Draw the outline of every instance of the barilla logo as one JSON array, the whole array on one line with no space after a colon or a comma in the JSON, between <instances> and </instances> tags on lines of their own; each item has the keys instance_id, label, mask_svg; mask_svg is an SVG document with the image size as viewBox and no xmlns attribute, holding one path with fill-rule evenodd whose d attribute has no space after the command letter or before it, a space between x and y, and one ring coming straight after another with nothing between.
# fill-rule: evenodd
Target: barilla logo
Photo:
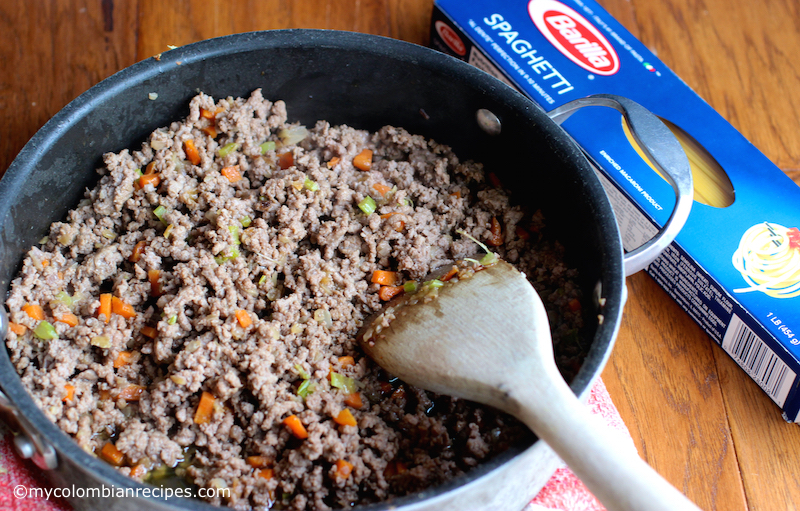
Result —
<instances>
[{"instance_id":1,"label":"barilla logo","mask_svg":"<svg viewBox=\"0 0 800 511\"><path fill-rule=\"evenodd\" d=\"M574 10L555 0L531 0L528 4L528 12L533 22L543 35L564 55L576 64L593 73L606 76L615 74L619 69L620 62L616 51L600 32L584 18Z\"/></svg>"},{"instance_id":2,"label":"barilla logo","mask_svg":"<svg viewBox=\"0 0 800 511\"><path fill-rule=\"evenodd\" d=\"M442 21L436 21L435 28L438 34L447 45L451 49L459 56L464 56L466 53L466 47L464 43L454 30L449 25Z\"/></svg>"}]
</instances>

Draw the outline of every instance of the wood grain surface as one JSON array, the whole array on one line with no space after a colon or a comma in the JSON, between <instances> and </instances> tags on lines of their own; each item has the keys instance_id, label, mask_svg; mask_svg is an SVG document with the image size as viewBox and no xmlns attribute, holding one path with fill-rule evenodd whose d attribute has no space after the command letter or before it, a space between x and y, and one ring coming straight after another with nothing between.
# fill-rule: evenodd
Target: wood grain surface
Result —
<instances>
[{"instance_id":1,"label":"wood grain surface","mask_svg":"<svg viewBox=\"0 0 800 511\"><path fill-rule=\"evenodd\" d=\"M777 407L646 274L639 274L628 279L629 297L618 341L603 377L643 457L705 510L795 510L800 500L800 426L785 423ZM253 30L308 27L361 31L427 44L431 0L246 0L129 0L2 0L0 8L0 172L4 171L28 139L57 111L89 87L122 68L176 46L216 36ZM783 0L599 0L602 5L785 172L800 184L800 12L800 1Z\"/></svg>"}]
</instances>

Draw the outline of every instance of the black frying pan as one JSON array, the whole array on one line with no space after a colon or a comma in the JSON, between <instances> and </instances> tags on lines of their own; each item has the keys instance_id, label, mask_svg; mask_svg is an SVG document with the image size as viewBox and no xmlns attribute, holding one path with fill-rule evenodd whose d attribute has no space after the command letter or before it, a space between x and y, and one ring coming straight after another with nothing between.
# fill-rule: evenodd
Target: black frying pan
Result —
<instances>
[{"instance_id":1,"label":"black frying pan","mask_svg":"<svg viewBox=\"0 0 800 511\"><path fill-rule=\"evenodd\" d=\"M151 131L185 115L189 99L200 90L215 97L244 96L261 87L265 98L286 100L290 120L312 125L318 118L371 130L391 123L452 146L460 157L482 161L515 191L517 201L541 207L581 275L584 297L605 297L605 306L586 307L587 336L592 340L590 353L571 386L577 394L585 393L603 368L618 329L625 297L623 253L618 229L610 206L589 162L567 134L535 104L494 78L462 62L426 48L381 37L331 31L289 30L232 35L185 46L136 64L99 83L69 104L42 128L21 151L0 182L0 290L4 297L25 253L47 232L50 222L62 219L96 181L102 153L140 145ZM117 488L139 493L139 497L98 496L69 499L78 508L127 509L213 509L200 501L179 498L167 499L141 497L143 487L84 451L41 413L23 387L4 349L0 351L0 384L7 400L0 394L0 407L18 432L17 449L37 461L53 485L79 488ZM541 442L516 447L447 485L391 502L400 509L487 508L521 508L555 468L553 457ZM479 108L494 113L503 125L499 135L489 135L475 119ZM387 505L370 505L362 509L383 509ZM8 323L3 316L1 325L3 334Z\"/></svg>"}]
</instances>

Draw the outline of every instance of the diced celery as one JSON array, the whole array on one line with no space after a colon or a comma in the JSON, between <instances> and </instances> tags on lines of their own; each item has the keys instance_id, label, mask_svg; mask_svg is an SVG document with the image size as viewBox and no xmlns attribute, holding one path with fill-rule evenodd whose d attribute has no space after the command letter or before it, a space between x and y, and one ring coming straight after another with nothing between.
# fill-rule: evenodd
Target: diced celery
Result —
<instances>
[{"instance_id":1,"label":"diced celery","mask_svg":"<svg viewBox=\"0 0 800 511\"><path fill-rule=\"evenodd\" d=\"M276 143L273 141L266 141L260 145L261 153L262 154L276 149Z\"/></svg>"},{"instance_id":2,"label":"diced celery","mask_svg":"<svg viewBox=\"0 0 800 511\"><path fill-rule=\"evenodd\" d=\"M435 279L425 282L426 286L433 289L440 288L444 286L444 284L441 280Z\"/></svg>"},{"instance_id":3,"label":"diced celery","mask_svg":"<svg viewBox=\"0 0 800 511\"><path fill-rule=\"evenodd\" d=\"M234 244L238 245L242 244L241 243L239 236L239 227L234 225L229 225L228 229L232 236L234 240Z\"/></svg>"},{"instance_id":4,"label":"diced celery","mask_svg":"<svg viewBox=\"0 0 800 511\"><path fill-rule=\"evenodd\" d=\"M56 302L62 304L68 308L72 308L74 301L70 295L64 291L60 291L60 292L56 294L55 298L54 298Z\"/></svg>"},{"instance_id":5,"label":"diced celery","mask_svg":"<svg viewBox=\"0 0 800 511\"><path fill-rule=\"evenodd\" d=\"M377 207L377 206L373 198L367 195L363 200L358 203L358 207L367 215L374 213Z\"/></svg>"},{"instance_id":6,"label":"diced celery","mask_svg":"<svg viewBox=\"0 0 800 511\"><path fill-rule=\"evenodd\" d=\"M488 266L493 264L497 262L498 258L496 254L492 252L490 252L486 254L480 259L480 264L484 266Z\"/></svg>"},{"instance_id":7,"label":"diced celery","mask_svg":"<svg viewBox=\"0 0 800 511\"><path fill-rule=\"evenodd\" d=\"M305 380L301 383L296 392L298 396L299 396L305 400L309 394L313 393L315 389L316 385L308 379L303 379Z\"/></svg>"},{"instance_id":8,"label":"diced celery","mask_svg":"<svg viewBox=\"0 0 800 511\"><path fill-rule=\"evenodd\" d=\"M159 205L159 206L155 208L153 212L156 217L163 223L165 224L167 223L164 217L167 211L165 207L163 205Z\"/></svg>"},{"instance_id":9,"label":"diced celery","mask_svg":"<svg viewBox=\"0 0 800 511\"><path fill-rule=\"evenodd\" d=\"M36 327L33 332L36 337L43 340L51 340L58 339L58 335L54 326L49 322L43 319Z\"/></svg>"},{"instance_id":10,"label":"diced celery","mask_svg":"<svg viewBox=\"0 0 800 511\"><path fill-rule=\"evenodd\" d=\"M417 291L418 289L418 283L415 281L408 281L403 284L404 291L407 293L413 293Z\"/></svg>"},{"instance_id":11,"label":"diced celery","mask_svg":"<svg viewBox=\"0 0 800 511\"><path fill-rule=\"evenodd\" d=\"M218 153L220 157L225 157L239 149L239 144L234 142L230 142L219 149Z\"/></svg>"},{"instance_id":12,"label":"diced celery","mask_svg":"<svg viewBox=\"0 0 800 511\"><path fill-rule=\"evenodd\" d=\"M240 222L244 228L246 228L250 226L252 222L251 218L248 216L246 216L242 218Z\"/></svg>"},{"instance_id":13,"label":"diced celery","mask_svg":"<svg viewBox=\"0 0 800 511\"><path fill-rule=\"evenodd\" d=\"M319 185L314 181L306 177L304 183L304 188L308 190L314 192L319 190Z\"/></svg>"},{"instance_id":14,"label":"diced celery","mask_svg":"<svg viewBox=\"0 0 800 511\"><path fill-rule=\"evenodd\" d=\"M354 393L358 391L356 383L354 379L335 372L331 372L331 386L339 389L343 391L348 394Z\"/></svg>"},{"instance_id":15,"label":"diced celery","mask_svg":"<svg viewBox=\"0 0 800 511\"><path fill-rule=\"evenodd\" d=\"M300 364L295 364L294 367L297 372L304 380L309 380L310 376L303 368Z\"/></svg>"}]
</instances>

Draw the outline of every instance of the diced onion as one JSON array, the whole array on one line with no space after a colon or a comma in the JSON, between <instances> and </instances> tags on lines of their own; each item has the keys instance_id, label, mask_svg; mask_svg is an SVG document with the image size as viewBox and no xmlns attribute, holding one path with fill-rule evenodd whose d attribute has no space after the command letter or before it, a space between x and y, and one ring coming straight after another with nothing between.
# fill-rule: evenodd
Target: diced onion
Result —
<instances>
[{"instance_id":1,"label":"diced onion","mask_svg":"<svg viewBox=\"0 0 800 511\"><path fill-rule=\"evenodd\" d=\"M318 323L322 324L328 328L332 327L333 324L331 315L329 311L325 309L319 308L314 313L314 318Z\"/></svg>"},{"instance_id":2,"label":"diced onion","mask_svg":"<svg viewBox=\"0 0 800 511\"><path fill-rule=\"evenodd\" d=\"M305 126L291 126L279 130L278 135L283 145L292 145L298 143L307 137L309 133Z\"/></svg>"},{"instance_id":3,"label":"diced onion","mask_svg":"<svg viewBox=\"0 0 800 511\"><path fill-rule=\"evenodd\" d=\"M104 348L110 348L111 344L110 340L107 336L99 335L101 336L96 336L91 339L90 344L97 347Z\"/></svg>"}]
</instances>

